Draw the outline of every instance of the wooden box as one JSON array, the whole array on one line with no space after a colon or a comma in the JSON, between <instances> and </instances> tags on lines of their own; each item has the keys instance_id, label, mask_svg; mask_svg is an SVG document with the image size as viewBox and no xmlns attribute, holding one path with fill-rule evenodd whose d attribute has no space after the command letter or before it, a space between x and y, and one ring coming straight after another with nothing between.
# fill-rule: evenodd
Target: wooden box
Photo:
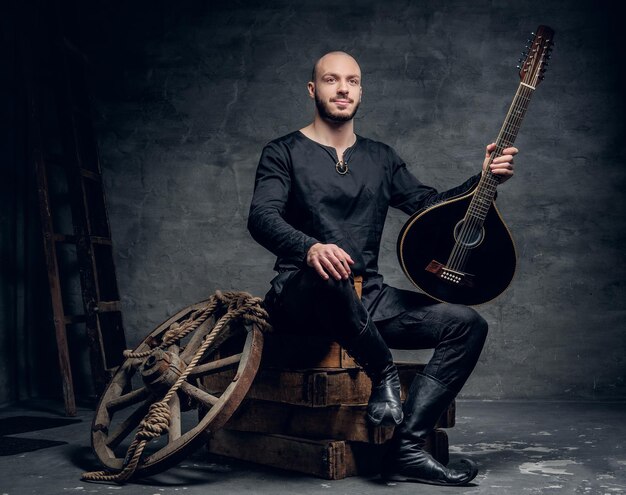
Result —
<instances>
[{"instance_id":1,"label":"wooden box","mask_svg":"<svg viewBox=\"0 0 626 495\"><path fill-rule=\"evenodd\" d=\"M246 432L239 432L226 429L217 431L209 442L208 449L210 453L231 458L313 475L328 479L342 479L346 477L359 475L364 476L377 474L380 470L381 460L387 446L339 440L309 439L288 436ZM435 430L427 441L426 449L442 463L448 463L448 442L446 433L441 430Z\"/></svg>"}]
</instances>

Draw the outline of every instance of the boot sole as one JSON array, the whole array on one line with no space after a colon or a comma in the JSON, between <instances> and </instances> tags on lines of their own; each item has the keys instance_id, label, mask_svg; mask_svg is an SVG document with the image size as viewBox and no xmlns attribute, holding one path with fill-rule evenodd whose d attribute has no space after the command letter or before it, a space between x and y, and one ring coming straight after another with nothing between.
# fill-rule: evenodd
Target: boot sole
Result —
<instances>
[{"instance_id":1,"label":"boot sole","mask_svg":"<svg viewBox=\"0 0 626 495\"><path fill-rule=\"evenodd\" d=\"M466 480L457 482L446 482L434 480L420 478L401 476L403 475L387 475L381 477L384 482L407 482L427 484L439 486L461 486L466 485L472 481L475 477L475 475Z\"/></svg>"},{"instance_id":2,"label":"boot sole","mask_svg":"<svg viewBox=\"0 0 626 495\"><path fill-rule=\"evenodd\" d=\"M465 480L456 482L449 482L408 476L397 473L382 473L380 478L384 481L411 482L442 486L461 486L466 485L475 479L478 473L478 468L474 463L462 458L461 462L469 467L469 471Z\"/></svg>"}]
</instances>

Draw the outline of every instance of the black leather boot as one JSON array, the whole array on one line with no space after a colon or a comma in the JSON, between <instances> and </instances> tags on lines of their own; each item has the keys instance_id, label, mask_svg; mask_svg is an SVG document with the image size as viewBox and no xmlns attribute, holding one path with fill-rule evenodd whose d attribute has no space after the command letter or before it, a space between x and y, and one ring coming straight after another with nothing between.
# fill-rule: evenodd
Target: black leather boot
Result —
<instances>
[{"instance_id":1,"label":"black leather boot","mask_svg":"<svg viewBox=\"0 0 626 495\"><path fill-rule=\"evenodd\" d=\"M428 453L424 449L426 438L433 429L441 414L455 397L456 393L446 388L444 384L432 377L421 374L417 374L412 384L404 404L404 423L395 429L389 450L384 458L382 474L383 479L391 481L409 481L440 485L465 485L477 476L477 467L472 461L465 459L460 461L463 466L459 469L451 469L438 462Z\"/></svg>"},{"instance_id":2,"label":"black leather boot","mask_svg":"<svg viewBox=\"0 0 626 495\"><path fill-rule=\"evenodd\" d=\"M360 334L356 337L339 342L364 370L372 382L372 389L367 408L367 419L374 425L398 425L402 422L403 416L402 405L400 397L400 382L397 370L390 351L373 322L369 319Z\"/></svg>"}]
</instances>

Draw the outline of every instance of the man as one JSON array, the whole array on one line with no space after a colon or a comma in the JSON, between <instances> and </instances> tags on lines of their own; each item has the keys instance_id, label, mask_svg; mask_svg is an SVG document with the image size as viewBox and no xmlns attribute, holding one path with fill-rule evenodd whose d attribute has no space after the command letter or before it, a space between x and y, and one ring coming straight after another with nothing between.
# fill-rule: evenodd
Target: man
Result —
<instances>
[{"instance_id":1,"label":"man","mask_svg":"<svg viewBox=\"0 0 626 495\"><path fill-rule=\"evenodd\" d=\"M396 425L393 439L383 464L383 476L387 479L447 485L465 485L477 475L477 468L467 459L461 469L451 469L439 463L423 450L426 439L441 414L460 390L474 368L486 338L487 324L475 311L464 306L439 303L420 293L395 289L384 284L377 265L382 230L389 205L411 214L426 206L466 192L478 183L480 173L459 186L441 194L424 185L408 172L404 163L390 146L355 135L353 118L362 99L361 70L355 59L343 52L329 52L316 62L308 89L309 96L315 101L315 121L302 129L270 142L264 149L258 167L248 226L253 238L278 256L275 267L277 273L265 301L276 330L330 336L341 344L364 369L373 382L366 415L372 424ZM398 374L388 347L409 349L435 348L433 356L423 371L415 377L402 407ZM496 174L502 182L513 175L513 157L518 149L509 148L487 168L488 158L496 145L487 146L483 172ZM361 300L356 294L352 279L363 276Z\"/></svg>"}]
</instances>

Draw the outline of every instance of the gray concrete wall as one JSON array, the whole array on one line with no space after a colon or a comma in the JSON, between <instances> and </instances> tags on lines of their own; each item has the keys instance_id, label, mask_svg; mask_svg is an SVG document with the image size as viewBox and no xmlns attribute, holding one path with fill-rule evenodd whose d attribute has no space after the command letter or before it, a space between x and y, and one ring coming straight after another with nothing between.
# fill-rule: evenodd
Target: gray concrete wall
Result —
<instances>
[{"instance_id":1,"label":"gray concrete wall","mask_svg":"<svg viewBox=\"0 0 626 495\"><path fill-rule=\"evenodd\" d=\"M420 1L290 2L285 0L268 2L102 2L82 12L96 104L96 116L128 341L135 344L169 314L220 289L235 289L263 295L272 276L273 256L252 241L245 228L255 169L262 146L269 140L308 124L313 112L305 87L314 60L328 49L344 49L356 56L363 69L364 100L355 124L360 134L392 144L422 181L440 188L452 187L480 169L484 146L496 136L519 80L515 66L530 31L544 23L556 29L556 48L545 82L539 86L520 135L516 177L500 189L498 204L514 236L519 252L519 267L513 284L501 298L480 308L492 331L480 362L463 396L490 399L624 399L626 346L624 292L625 170L623 137L624 83L616 11L601 3L542 1ZM388 218L380 267L389 284L408 287L395 258L395 239L406 217L393 211Z\"/></svg>"}]
</instances>

